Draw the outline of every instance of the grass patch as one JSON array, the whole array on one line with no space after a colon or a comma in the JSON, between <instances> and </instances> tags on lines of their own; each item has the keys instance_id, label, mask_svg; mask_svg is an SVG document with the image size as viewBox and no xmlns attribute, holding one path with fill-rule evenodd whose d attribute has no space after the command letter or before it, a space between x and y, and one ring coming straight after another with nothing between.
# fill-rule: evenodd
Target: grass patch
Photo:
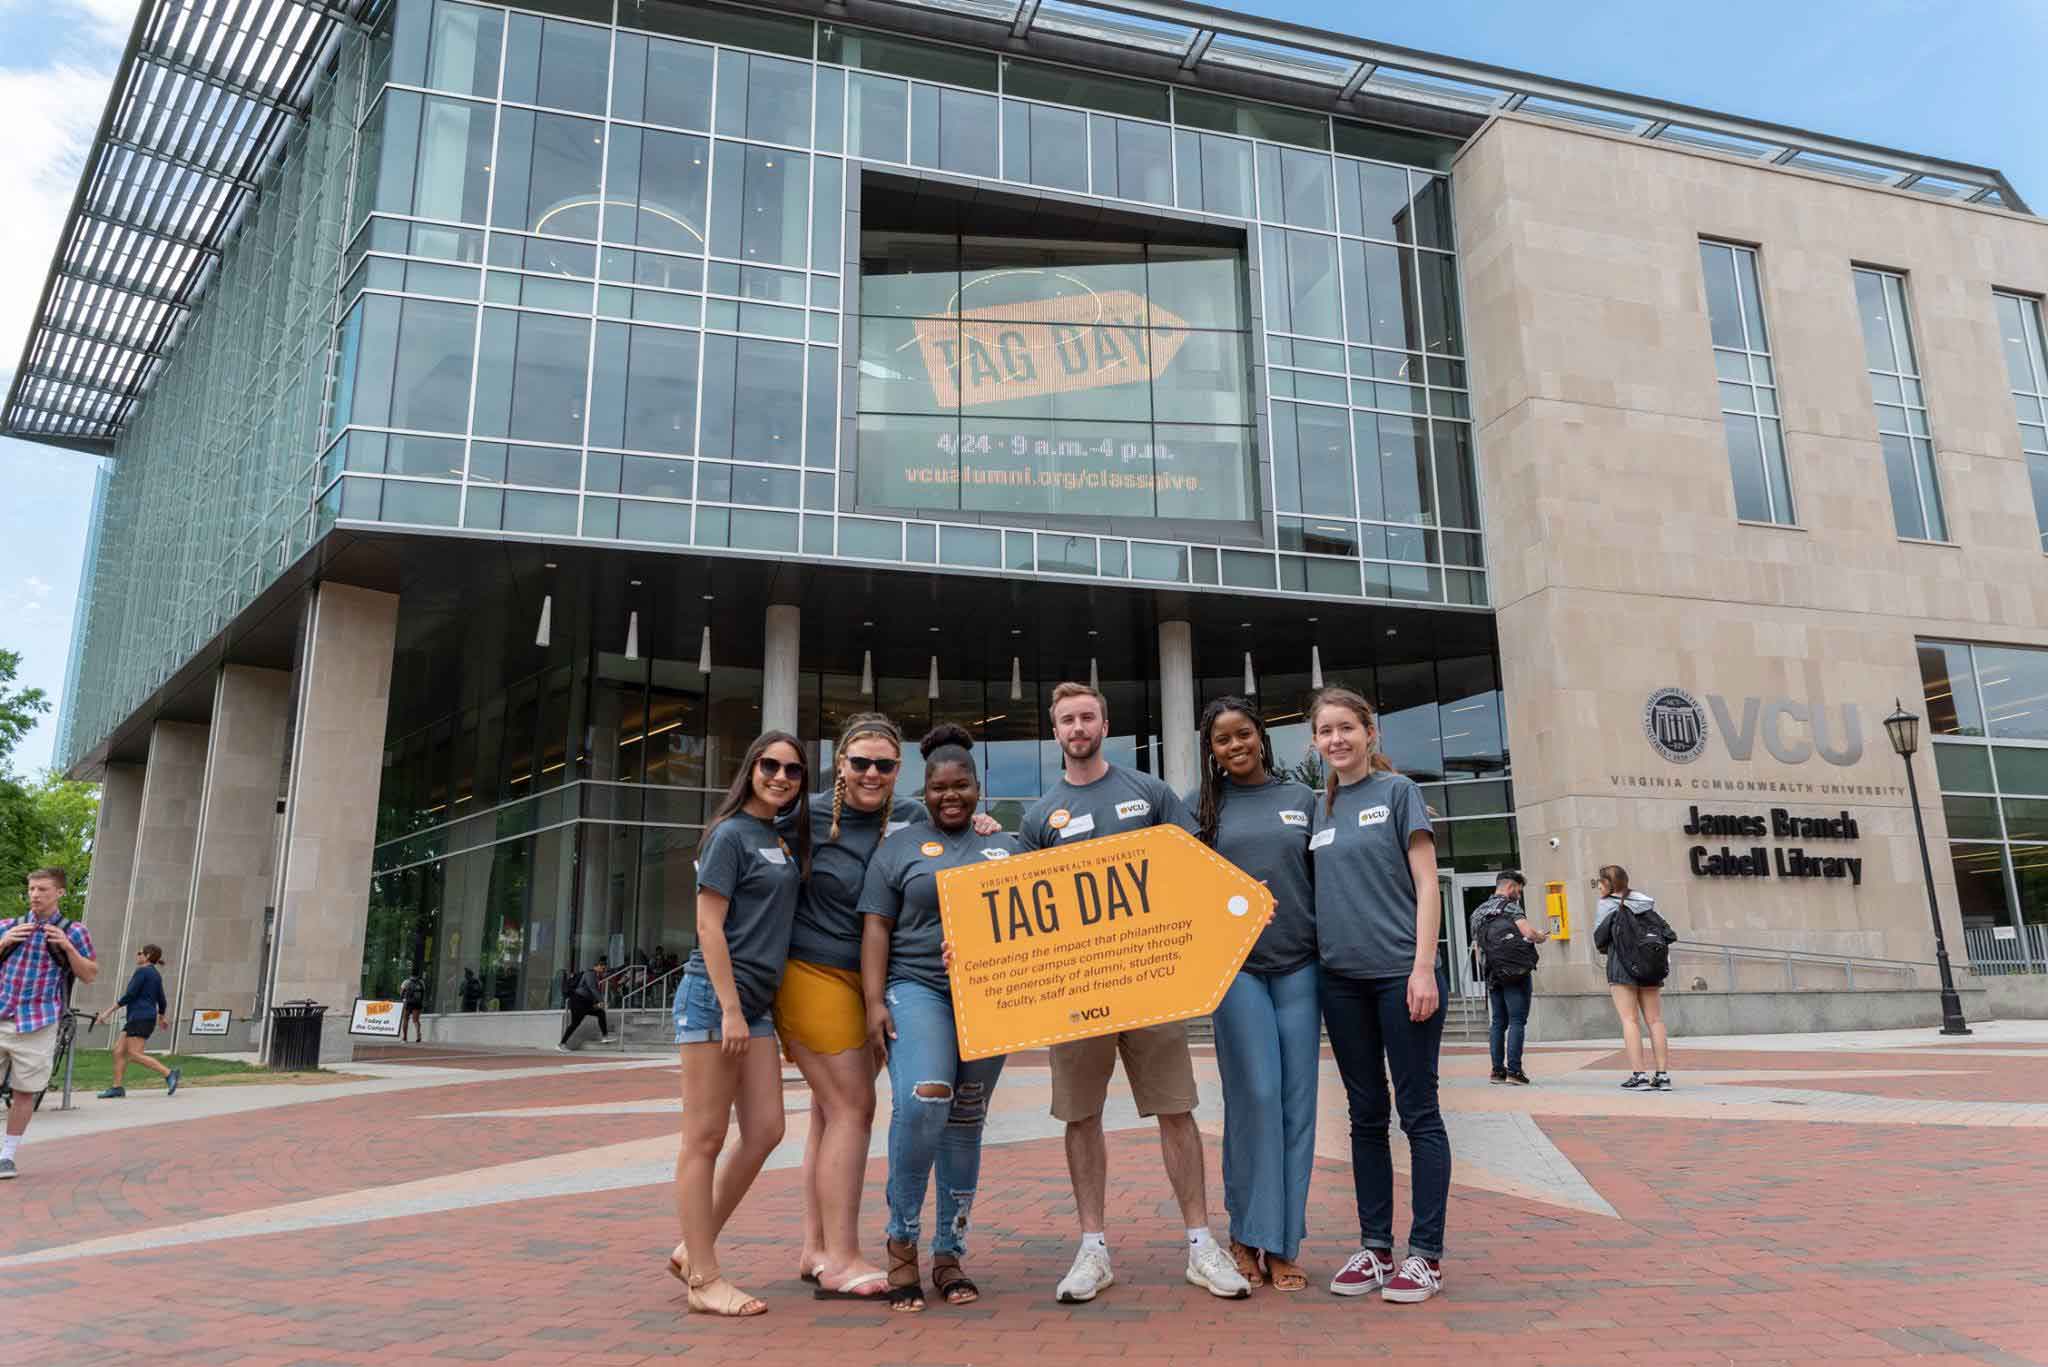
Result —
<instances>
[{"instance_id":1,"label":"grass patch","mask_svg":"<svg viewBox=\"0 0 2048 1367\"><path fill-rule=\"evenodd\" d=\"M182 1071L181 1086L286 1081L293 1076L273 1072L247 1063L208 1055L150 1055L162 1063ZM72 1091L89 1095L112 1085L112 1056L110 1048L74 1048ZM130 1092L165 1089L164 1079L153 1071L131 1062L125 1072L124 1087ZM52 1088L61 1090L64 1078L61 1066L52 1076Z\"/></svg>"}]
</instances>

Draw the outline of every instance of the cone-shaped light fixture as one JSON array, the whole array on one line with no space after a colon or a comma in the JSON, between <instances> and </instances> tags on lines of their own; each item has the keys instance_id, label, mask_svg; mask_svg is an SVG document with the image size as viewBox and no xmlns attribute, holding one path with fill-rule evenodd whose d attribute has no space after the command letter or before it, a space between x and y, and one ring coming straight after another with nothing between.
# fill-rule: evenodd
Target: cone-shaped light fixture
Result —
<instances>
[{"instance_id":1,"label":"cone-shaped light fixture","mask_svg":"<svg viewBox=\"0 0 2048 1367\"><path fill-rule=\"evenodd\" d=\"M698 667L701 673L709 674L712 669L711 638L711 629L708 624L703 629L702 634Z\"/></svg>"},{"instance_id":2,"label":"cone-shaped light fixture","mask_svg":"<svg viewBox=\"0 0 2048 1367\"><path fill-rule=\"evenodd\" d=\"M629 612L629 622L624 651L624 658L629 661L636 661L640 658L638 646L637 617L637 610Z\"/></svg>"},{"instance_id":3,"label":"cone-shaped light fixture","mask_svg":"<svg viewBox=\"0 0 2048 1367\"><path fill-rule=\"evenodd\" d=\"M1013 656L1009 696L1011 701L1021 701L1023 696L1021 678L1021 664L1020 657Z\"/></svg>"},{"instance_id":4,"label":"cone-shaped light fixture","mask_svg":"<svg viewBox=\"0 0 2048 1367\"><path fill-rule=\"evenodd\" d=\"M1091 688L1100 693L1099 673L1096 658L1091 656L1090 663L1089 681Z\"/></svg>"},{"instance_id":5,"label":"cone-shaped light fixture","mask_svg":"<svg viewBox=\"0 0 2048 1367\"><path fill-rule=\"evenodd\" d=\"M872 651L864 651L863 666L860 689L862 695L871 697L874 693L874 679L872 665Z\"/></svg>"},{"instance_id":6,"label":"cone-shaped light fixture","mask_svg":"<svg viewBox=\"0 0 2048 1367\"><path fill-rule=\"evenodd\" d=\"M1257 693L1257 686L1252 655L1248 650L1244 655L1244 693L1249 698Z\"/></svg>"},{"instance_id":7,"label":"cone-shaped light fixture","mask_svg":"<svg viewBox=\"0 0 2048 1367\"><path fill-rule=\"evenodd\" d=\"M937 658L934 654L930 659L928 687L928 698L934 700L940 697L939 666Z\"/></svg>"},{"instance_id":8,"label":"cone-shaped light fixture","mask_svg":"<svg viewBox=\"0 0 2048 1367\"><path fill-rule=\"evenodd\" d=\"M539 647L546 647L550 645L551 637L551 619L552 595L547 593L544 597L535 636L535 644Z\"/></svg>"},{"instance_id":9,"label":"cone-shaped light fixture","mask_svg":"<svg viewBox=\"0 0 2048 1367\"><path fill-rule=\"evenodd\" d=\"M1324 677L1320 657L1319 646L1312 646L1312 652L1310 678L1311 688L1318 689L1324 688Z\"/></svg>"}]
</instances>

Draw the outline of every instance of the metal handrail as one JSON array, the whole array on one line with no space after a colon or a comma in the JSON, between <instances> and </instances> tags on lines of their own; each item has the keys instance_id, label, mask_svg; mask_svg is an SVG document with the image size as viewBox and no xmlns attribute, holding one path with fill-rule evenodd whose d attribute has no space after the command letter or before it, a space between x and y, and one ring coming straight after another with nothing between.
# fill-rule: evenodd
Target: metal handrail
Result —
<instances>
[{"instance_id":1,"label":"metal handrail","mask_svg":"<svg viewBox=\"0 0 2048 1367\"><path fill-rule=\"evenodd\" d=\"M665 1003L674 980L683 972L684 965L680 965L625 992L614 1002L610 1000L607 992L607 1008L621 1010L646 1009L646 997L657 989L661 989L660 994L653 999L658 1003Z\"/></svg>"},{"instance_id":2,"label":"metal handrail","mask_svg":"<svg viewBox=\"0 0 2048 1367\"><path fill-rule=\"evenodd\" d=\"M1752 946L1732 946L1692 940L1682 940L1670 947L1673 955L1683 952L1717 955L1722 958L1730 985L1734 982L1736 958L1783 962L1785 968L1786 988L1796 988L1796 967L1801 964L1838 968L1844 972L1847 986L1854 987L1856 968L1861 965L1869 971L1903 974L1907 986L1917 986L1918 969L1934 966L1911 961Z\"/></svg>"}]
</instances>

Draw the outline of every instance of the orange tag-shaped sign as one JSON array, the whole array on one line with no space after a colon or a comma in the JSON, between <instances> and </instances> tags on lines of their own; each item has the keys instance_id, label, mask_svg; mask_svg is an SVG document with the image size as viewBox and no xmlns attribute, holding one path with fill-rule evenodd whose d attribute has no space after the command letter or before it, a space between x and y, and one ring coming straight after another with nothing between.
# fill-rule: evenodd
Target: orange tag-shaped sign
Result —
<instances>
[{"instance_id":1,"label":"orange tag-shaped sign","mask_svg":"<svg viewBox=\"0 0 2048 1367\"><path fill-rule=\"evenodd\" d=\"M944 870L937 877L943 924L954 951L951 982L960 1058L977 1059L1202 1015L1215 1009L1272 914L1275 902L1267 888L1177 827L1160 826L1027 855Z\"/></svg>"},{"instance_id":2,"label":"orange tag-shaped sign","mask_svg":"<svg viewBox=\"0 0 2048 1367\"><path fill-rule=\"evenodd\" d=\"M1186 320L1129 290L1110 290L965 310L957 318L918 319L914 328L938 407L970 409L989 404L1154 380L1164 372L1187 341Z\"/></svg>"}]
</instances>

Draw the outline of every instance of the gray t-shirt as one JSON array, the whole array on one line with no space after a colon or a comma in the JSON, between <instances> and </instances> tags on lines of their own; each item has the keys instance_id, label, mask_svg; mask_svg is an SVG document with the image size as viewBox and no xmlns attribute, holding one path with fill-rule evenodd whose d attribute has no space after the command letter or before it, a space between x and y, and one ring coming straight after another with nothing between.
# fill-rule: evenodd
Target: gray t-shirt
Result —
<instances>
[{"instance_id":1,"label":"gray t-shirt","mask_svg":"<svg viewBox=\"0 0 2048 1367\"><path fill-rule=\"evenodd\" d=\"M1410 838L1417 832L1434 834L1418 785L1404 776L1381 772L1339 788L1333 814L1320 799L1315 805L1310 848L1314 863L1317 942L1322 963L1326 970L1353 978L1407 977L1414 967L1417 892L1407 860Z\"/></svg>"},{"instance_id":2,"label":"gray t-shirt","mask_svg":"<svg viewBox=\"0 0 2048 1367\"><path fill-rule=\"evenodd\" d=\"M922 824L926 819L925 807L901 798L896 799L885 820L883 811L861 812L842 806L838 839L831 838L832 794L828 791L812 795L808 802L812 833L812 872L799 897L788 957L823 966L857 971L860 965L861 921L859 907L867 866L885 836L906 826Z\"/></svg>"},{"instance_id":3,"label":"gray t-shirt","mask_svg":"<svg viewBox=\"0 0 2048 1367\"><path fill-rule=\"evenodd\" d=\"M1289 779L1271 777L1264 784L1246 787L1226 779L1220 802L1215 852L1248 874L1264 883L1277 899L1274 916L1247 957L1244 969L1265 974L1290 973L1316 960L1315 901L1308 846L1317 795L1305 785Z\"/></svg>"},{"instance_id":4,"label":"gray t-shirt","mask_svg":"<svg viewBox=\"0 0 2048 1367\"><path fill-rule=\"evenodd\" d=\"M752 1020L769 1010L785 968L800 883L800 870L795 853L770 825L742 811L719 823L700 849L697 865L697 886L723 894L731 900L723 930L743 1013ZM704 974L705 968L701 947L693 950L685 971Z\"/></svg>"},{"instance_id":5,"label":"gray t-shirt","mask_svg":"<svg viewBox=\"0 0 2048 1367\"><path fill-rule=\"evenodd\" d=\"M936 874L946 869L1007 857L1019 851L1016 836L1001 832L985 837L976 835L971 828L949 835L928 824L897 832L884 840L868 868L859 911L892 922L888 979L912 981L948 993L949 983L942 959L943 925L941 919Z\"/></svg>"},{"instance_id":6,"label":"gray t-shirt","mask_svg":"<svg viewBox=\"0 0 2048 1367\"><path fill-rule=\"evenodd\" d=\"M1113 765L1102 778L1080 787L1061 779L1025 812L1017 837L1023 850L1054 848L1099 836L1138 830L1161 824L1175 824L1192 834L1198 829L1181 797L1160 779L1139 771Z\"/></svg>"}]
</instances>

